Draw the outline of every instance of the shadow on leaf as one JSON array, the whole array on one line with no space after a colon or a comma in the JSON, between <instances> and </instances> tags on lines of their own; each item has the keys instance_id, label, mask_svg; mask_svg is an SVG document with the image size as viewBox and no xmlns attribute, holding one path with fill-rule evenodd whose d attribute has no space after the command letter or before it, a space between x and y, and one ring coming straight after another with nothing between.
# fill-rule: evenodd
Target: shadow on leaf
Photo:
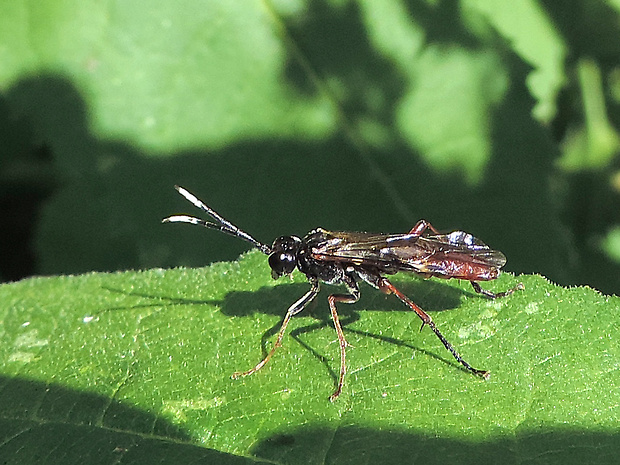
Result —
<instances>
[{"instance_id":1,"label":"shadow on leaf","mask_svg":"<svg viewBox=\"0 0 620 465\"><path fill-rule=\"evenodd\" d=\"M438 437L413 430L407 431L396 428L379 429L348 425L338 428L306 428L275 434L257 444L252 450L254 456L281 464L309 463L314 454L321 454L322 463L353 464L363 463L382 464L400 464L417 463L432 464L463 463L530 463L561 464L570 463L607 464L616 462L616 452L620 447L620 437L615 434L600 432L586 432L577 428L568 427L523 431L505 438L489 439L482 441L469 441Z\"/></svg>"},{"instance_id":2,"label":"shadow on leaf","mask_svg":"<svg viewBox=\"0 0 620 465\"><path fill-rule=\"evenodd\" d=\"M5 464L44 463L130 463L141 464L212 463L235 464L256 463L256 461L191 444L191 436L176 425L160 416L101 395L83 392L53 384L30 380L0 376L0 396L2 400L0 424L0 462Z\"/></svg>"}]
</instances>

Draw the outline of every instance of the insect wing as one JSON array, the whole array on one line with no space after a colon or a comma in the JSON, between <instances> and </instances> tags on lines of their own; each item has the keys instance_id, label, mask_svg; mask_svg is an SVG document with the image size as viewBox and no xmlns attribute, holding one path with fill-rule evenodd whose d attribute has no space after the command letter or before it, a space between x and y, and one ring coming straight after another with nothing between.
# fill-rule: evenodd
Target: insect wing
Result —
<instances>
[{"instance_id":1,"label":"insect wing","mask_svg":"<svg viewBox=\"0 0 620 465\"><path fill-rule=\"evenodd\" d=\"M506 263L506 258L501 252L492 249L480 240L463 231L455 231L448 234L434 234L430 235L402 234L391 235L379 234L322 231L325 239L312 248L313 256L317 260L350 262L355 265L375 266L387 272L404 271L412 271L424 274L445 275L446 263L467 263L478 266L499 269Z\"/></svg>"},{"instance_id":2,"label":"insect wing","mask_svg":"<svg viewBox=\"0 0 620 465\"><path fill-rule=\"evenodd\" d=\"M397 270L401 269L415 271L416 269L407 263L412 260L420 260L429 255L432 251L418 245L421 236L413 234L401 234L393 235L350 232L339 232L323 231L323 240L313 246L312 255L316 260L349 262L355 265L364 265L373 266L383 269Z\"/></svg>"},{"instance_id":3,"label":"insect wing","mask_svg":"<svg viewBox=\"0 0 620 465\"><path fill-rule=\"evenodd\" d=\"M466 279L472 281L490 280L498 277L499 271L506 261L505 256L500 252L492 249L475 237L462 231L455 231L449 234L435 234L421 237L417 245L434 251L422 260L409 259L408 263L417 273L427 276L433 276L447 279L451 278Z\"/></svg>"},{"instance_id":4,"label":"insect wing","mask_svg":"<svg viewBox=\"0 0 620 465\"><path fill-rule=\"evenodd\" d=\"M479 239L470 234L463 231L455 231L445 235L431 235L423 238L424 240L436 245L436 255L443 255L447 258L459 259L463 261L490 266L498 269L505 265L507 259L502 252L492 249Z\"/></svg>"}]
</instances>

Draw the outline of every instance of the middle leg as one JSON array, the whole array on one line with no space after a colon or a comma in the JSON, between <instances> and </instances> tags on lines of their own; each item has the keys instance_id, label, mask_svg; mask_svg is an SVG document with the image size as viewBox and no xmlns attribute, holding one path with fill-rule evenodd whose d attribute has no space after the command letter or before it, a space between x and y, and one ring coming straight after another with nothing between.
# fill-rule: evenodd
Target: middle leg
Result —
<instances>
[{"instance_id":1,"label":"middle leg","mask_svg":"<svg viewBox=\"0 0 620 465\"><path fill-rule=\"evenodd\" d=\"M339 342L341 358L341 365L338 383L335 391L330 395L329 399L333 402L341 394L344 382L344 378L346 373L346 347L349 345L345 338L339 319L336 306L336 302L349 303L354 303L358 301L360 297L360 292L357 283L352 279L344 280L350 293L351 294L331 294L328 298L331 314L337 334Z\"/></svg>"},{"instance_id":2,"label":"middle leg","mask_svg":"<svg viewBox=\"0 0 620 465\"><path fill-rule=\"evenodd\" d=\"M286 329L291 318L295 315L300 312L315 298L319 291L319 284L318 280L313 280L311 289L288 309L283 321L276 340L272 348L262 361L260 362L253 368L244 372L234 372L231 378L236 379L250 375L262 368L270 359L278 348L282 345L282 341Z\"/></svg>"}]
</instances>

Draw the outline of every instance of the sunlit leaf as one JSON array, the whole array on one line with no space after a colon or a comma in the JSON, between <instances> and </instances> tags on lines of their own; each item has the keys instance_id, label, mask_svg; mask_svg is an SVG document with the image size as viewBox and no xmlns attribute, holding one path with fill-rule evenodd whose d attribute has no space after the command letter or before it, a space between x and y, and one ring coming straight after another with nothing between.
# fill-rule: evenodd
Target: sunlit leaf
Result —
<instances>
[{"instance_id":1,"label":"sunlit leaf","mask_svg":"<svg viewBox=\"0 0 620 465\"><path fill-rule=\"evenodd\" d=\"M334 404L328 401L339 365L338 344L329 320L325 289L312 307L294 319L282 347L261 371L241 380L231 380L231 373L255 365L272 342L286 308L309 287L302 276L272 282L264 256L254 251L236 263L219 263L203 269L176 269L31 279L0 287L2 311L0 407L2 411L0 457L10 463L34 463L43 455L49 463L69 463L69 458L108 463L139 456L142 464L157 458L164 463L188 462L198 457L232 460L229 456L254 457L279 463L411 463L412 457L426 463L534 462L545 463L608 463L617 448L618 348L612 341L620 325L619 301L586 288L563 289L538 276L504 276L484 287L499 291L522 281L526 289L507 298L490 301L474 293L466 283L396 276L396 285L428 311L449 340L470 363L493 373L487 382L462 371L428 328L419 333L420 320L396 299L364 286L360 303L339 307L348 342L348 373L343 394Z\"/></svg>"}]
</instances>

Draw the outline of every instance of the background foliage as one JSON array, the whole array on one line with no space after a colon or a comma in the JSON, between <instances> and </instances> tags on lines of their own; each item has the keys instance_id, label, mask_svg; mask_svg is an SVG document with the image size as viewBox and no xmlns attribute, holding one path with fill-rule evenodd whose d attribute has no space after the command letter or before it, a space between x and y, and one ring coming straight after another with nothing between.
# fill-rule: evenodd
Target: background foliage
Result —
<instances>
[{"instance_id":1,"label":"background foliage","mask_svg":"<svg viewBox=\"0 0 620 465\"><path fill-rule=\"evenodd\" d=\"M618 13L613 2L522 2L512 6L490 1L340 1L325 2L235 1L129 2L63 1L32 5L22 0L0 4L0 38L1 198L9 221L3 222L2 276L10 280L32 273L49 274L176 265L199 266L213 260L234 259L247 245L198 230L157 225L162 216L191 209L171 188L176 183L188 188L266 243L281 234L302 234L319 225L331 229L395 232L408 230L419 218L426 218L442 230L466 229L507 254L512 272L539 272L562 284L589 284L607 292L617 292L619 282L618 149Z\"/></svg>"},{"instance_id":2,"label":"background foliage","mask_svg":"<svg viewBox=\"0 0 620 465\"><path fill-rule=\"evenodd\" d=\"M507 255L509 272L541 274L563 285L587 284L611 295L620 289L620 166L617 158L620 90L619 2L594 0L499 2L491 0L173 1L14 1L0 2L0 199L4 220L0 225L0 278L6 282L28 276L201 265L236 258L248 245L223 235L181 225L159 225L161 218L173 213L198 213L171 188L175 183L184 186L263 242L285 233L302 235L312 228L399 232L425 217L441 230L465 229ZM266 375L230 386L229 371L257 355L257 341L304 288L299 283L273 288L262 256L251 253L245 265L216 265L208 270L105 274L39 279L3 286L4 425L0 432L10 448L25 441L22 451L46 450L43 436L62 454L61 425L82 443L99 436L110 456L92 452L103 464L145 449L183 454L189 461L217 457L244 462L246 455L288 464L324 440L337 455L315 460L346 462L347 453L373 436L391 448L410 444L421 455L482 458L490 451L519 451L514 460L567 463L561 451L578 442L571 459L593 447L602 463L618 449L612 425L617 424L617 351L608 341L618 331L617 301L583 288L564 290L534 276L523 277L527 291L498 307L467 295L466 285L408 281L405 291L430 310L460 309L435 316L474 360L485 360L499 379L478 386L449 364L439 364L432 334L416 335L413 361L401 349L419 322L378 298L361 303L363 325L351 316L348 335L360 330L358 367L369 366L367 382L351 375L350 398L332 408L320 395L330 391L332 348L323 317L295 341L287 337L288 358ZM383 405L371 396L387 386L403 390ZM86 324L104 311L111 326ZM401 370L413 384L393 386ZM517 282L506 275L496 290ZM475 318L462 320L471 301ZM385 338L374 346L369 333ZM169 353L178 344L179 356Z\"/></svg>"}]
</instances>

